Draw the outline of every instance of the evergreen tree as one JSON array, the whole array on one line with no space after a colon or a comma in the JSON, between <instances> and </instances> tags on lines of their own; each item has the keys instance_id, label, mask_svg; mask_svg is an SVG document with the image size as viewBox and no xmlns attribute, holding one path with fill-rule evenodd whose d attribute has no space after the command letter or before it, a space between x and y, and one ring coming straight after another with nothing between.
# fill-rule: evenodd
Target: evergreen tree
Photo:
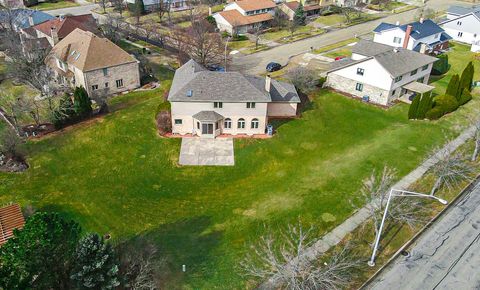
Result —
<instances>
[{"instance_id":1,"label":"evergreen tree","mask_svg":"<svg viewBox=\"0 0 480 290\"><path fill-rule=\"evenodd\" d=\"M87 117L91 115L92 111L91 101L84 87L76 87L74 91L74 106L75 113L79 116L77 117L83 118Z\"/></svg>"},{"instance_id":2,"label":"evergreen tree","mask_svg":"<svg viewBox=\"0 0 480 290\"><path fill-rule=\"evenodd\" d=\"M306 15L305 13L303 4L300 2L295 12L293 19L295 25L300 26L305 26L306 24Z\"/></svg>"},{"instance_id":3,"label":"evergreen tree","mask_svg":"<svg viewBox=\"0 0 480 290\"><path fill-rule=\"evenodd\" d=\"M431 109L433 105L433 101L431 95L423 95L421 98L419 106L419 108L417 111L417 119L425 119L425 116L427 112Z\"/></svg>"},{"instance_id":4,"label":"evergreen tree","mask_svg":"<svg viewBox=\"0 0 480 290\"><path fill-rule=\"evenodd\" d=\"M461 91L460 88L460 81L459 76L458 74L454 74L450 80L450 81L446 90L446 95L449 95L454 97L457 98L459 97Z\"/></svg>"},{"instance_id":5,"label":"evergreen tree","mask_svg":"<svg viewBox=\"0 0 480 290\"><path fill-rule=\"evenodd\" d=\"M74 104L73 104L71 96L67 93L65 93L62 99L60 99L59 105L57 109L55 110L53 114L53 118L52 122L57 129L61 128L65 126L72 122L76 119L76 114L74 108Z\"/></svg>"},{"instance_id":6,"label":"evergreen tree","mask_svg":"<svg viewBox=\"0 0 480 290\"><path fill-rule=\"evenodd\" d=\"M419 108L420 99L420 95L416 95L413 100L412 103L409 108L408 117L410 119L417 119L418 115L418 112L417 112Z\"/></svg>"},{"instance_id":7,"label":"evergreen tree","mask_svg":"<svg viewBox=\"0 0 480 290\"><path fill-rule=\"evenodd\" d=\"M474 73L474 67L472 62L469 62L468 64L463 71L460 78L459 91L459 98L464 89L466 89L471 92Z\"/></svg>"},{"instance_id":8,"label":"evergreen tree","mask_svg":"<svg viewBox=\"0 0 480 290\"><path fill-rule=\"evenodd\" d=\"M472 98L472 96L469 90L465 88L464 88L460 97L459 101L459 105L463 105L469 102Z\"/></svg>"},{"instance_id":9,"label":"evergreen tree","mask_svg":"<svg viewBox=\"0 0 480 290\"><path fill-rule=\"evenodd\" d=\"M143 0L135 0L135 14L141 15L145 14L145 8Z\"/></svg>"},{"instance_id":10,"label":"evergreen tree","mask_svg":"<svg viewBox=\"0 0 480 290\"><path fill-rule=\"evenodd\" d=\"M119 285L118 272L118 267L115 261L114 252L110 244L104 242L104 240L96 234L90 234L82 239L79 244L75 253L75 262L71 277L76 283L79 288L94 289L114 289Z\"/></svg>"},{"instance_id":11,"label":"evergreen tree","mask_svg":"<svg viewBox=\"0 0 480 290\"><path fill-rule=\"evenodd\" d=\"M81 228L77 223L64 219L55 213L37 213L27 219L23 230L14 230L14 238L10 239L7 243L0 248L0 289L70 289L70 274L72 258L77 244L80 237Z\"/></svg>"},{"instance_id":12,"label":"evergreen tree","mask_svg":"<svg viewBox=\"0 0 480 290\"><path fill-rule=\"evenodd\" d=\"M433 65L432 70L432 74L435 75L440 75L444 74L448 71L449 67L448 56L447 54L442 54L437 57L438 59Z\"/></svg>"}]
</instances>

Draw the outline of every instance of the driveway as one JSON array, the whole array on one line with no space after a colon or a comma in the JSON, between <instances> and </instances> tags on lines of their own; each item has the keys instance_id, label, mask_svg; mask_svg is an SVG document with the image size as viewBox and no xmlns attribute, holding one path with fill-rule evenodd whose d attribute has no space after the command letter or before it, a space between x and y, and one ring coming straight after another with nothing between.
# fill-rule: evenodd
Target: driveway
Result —
<instances>
[{"instance_id":1,"label":"driveway","mask_svg":"<svg viewBox=\"0 0 480 290\"><path fill-rule=\"evenodd\" d=\"M234 158L233 139L229 138L205 139L207 138L183 138L182 141L179 162L180 165L184 165L203 166L207 165L216 166L234 166Z\"/></svg>"},{"instance_id":2,"label":"driveway","mask_svg":"<svg viewBox=\"0 0 480 290\"><path fill-rule=\"evenodd\" d=\"M435 289L480 289L480 274L478 267L480 260L480 183L477 183L473 190L452 207L430 228L407 250L411 253L410 257L399 256L396 260L379 275L367 289L422 289L426 290Z\"/></svg>"},{"instance_id":3,"label":"driveway","mask_svg":"<svg viewBox=\"0 0 480 290\"><path fill-rule=\"evenodd\" d=\"M371 31L382 22L394 23L399 20L401 23L412 22L418 9L412 10L405 12L391 15L387 17L353 26L346 28L333 31L314 37L275 47L271 49L249 55L244 55L240 53L234 55L232 62L232 70L235 70L250 74L260 74L265 72L265 68L268 63L274 61L286 66L291 57L310 51L311 46L316 49L342 41L352 38L356 35L362 35L373 32ZM426 3L426 7L436 10L445 10L451 5L469 5L466 3L453 0L431 0Z\"/></svg>"}]
</instances>

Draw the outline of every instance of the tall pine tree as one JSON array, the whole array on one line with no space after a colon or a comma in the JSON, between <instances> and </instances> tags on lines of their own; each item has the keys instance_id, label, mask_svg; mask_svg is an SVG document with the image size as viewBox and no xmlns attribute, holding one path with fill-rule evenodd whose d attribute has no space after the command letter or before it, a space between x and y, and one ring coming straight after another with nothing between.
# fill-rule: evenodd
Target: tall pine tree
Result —
<instances>
[{"instance_id":1,"label":"tall pine tree","mask_svg":"<svg viewBox=\"0 0 480 290\"><path fill-rule=\"evenodd\" d=\"M92 111L91 101L84 87L76 87L74 91L74 109L77 115L81 118L85 118L91 115Z\"/></svg>"},{"instance_id":2,"label":"tall pine tree","mask_svg":"<svg viewBox=\"0 0 480 290\"><path fill-rule=\"evenodd\" d=\"M469 62L468 64L463 71L461 75L460 80L459 88L460 94L459 94L460 96L463 91L463 89L468 89L466 90L471 91L472 87L473 78L474 74L474 67L472 62Z\"/></svg>"},{"instance_id":3,"label":"tall pine tree","mask_svg":"<svg viewBox=\"0 0 480 290\"><path fill-rule=\"evenodd\" d=\"M458 98L461 92L460 87L460 81L459 76L458 74L454 74L450 80L450 81L446 90L446 95L448 95Z\"/></svg>"},{"instance_id":4,"label":"tall pine tree","mask_svg":"<svg viewBox=\"0 0 480 290\"><path fill-rule=\"evenodd\" d=\"M418 114L418 110L420 101L420 95L416 95L413 100L412 103L409 108L408 117L410 119L417 119Z\"/></svg>"},{"instance_id":5,"label":"tall pine tree","mask_svg":"<svg viewBox=\"0 0 480 290\"><path fill-rule=\"evenodd\" d=\"M306 15L305 13L303 4L300 2L296 10L294 15L293 20L297 26L305 26L306 24Z\"/></svg>"}]
</instances>

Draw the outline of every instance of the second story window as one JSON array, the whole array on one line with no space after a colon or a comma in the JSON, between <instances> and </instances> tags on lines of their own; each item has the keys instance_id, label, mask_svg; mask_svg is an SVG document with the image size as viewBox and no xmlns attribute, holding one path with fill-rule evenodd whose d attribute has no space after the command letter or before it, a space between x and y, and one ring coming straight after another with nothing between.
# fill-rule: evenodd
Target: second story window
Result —
<instances>
[{"instance_id":1,"label":"second story window","mask_svg":"<svg viewBox=\"0 0 480 290\"><path fill-rule=\"evenodd\" d=\"M398 37L394 37L394 38L393 42L398 44L402 44L401 43L402 38Z\"/></svg>"},{"instance_id":2,"label":"second story window","mask_svg":"<svg viewBox=\"0 0 480 290\"><path fill-rule=\"evenodd\" d=\"M412 71L410 75L412 76L416 74L417 74L418 70L419 69L416 69Z\"/></svg>"},{"instance_id":3,"label":"second story window","mask_svg":"<svg viewBox=\"0 0 480 290\"><path fill-rule=\"evenodd\" d=\"M223 108L223 103L221 102L214 102L214 108Z\"/></svg>"},{"instance_id":4,"label":"second story window","mask_svg":"<svg viewBox=\"0 0 480 290\"><path fill-rule=\"evenodd\" d=\"M255 103L253 102L247 102L246 104L246 108L255 108Z\"/></svg>"},{"instance_id":5,"label":"second story window","mask_svg":"<svg viewBox=\"0 0 480 290\"><path fill-rule=\"evenodd\" d=\"M422 71L424 71L428 69L429 65L427 65L429 64L425 65L422 67Z\"/></svg>"},{"instance_id":6,"label":"second story window","mask_svg":"<svg viewBox=\"0 0 480 290\"><path fill-rule=\"evenodd\" d=\"M224 128L227 129L231 129L232 125L232 120L230 118L226 118L224 122Z\"/></svg>"},{"instance_id":7,"label":"second story window","mask_svg":"<svg viewBox=\"0 0 480 290\"><path fill-rule=\"evenodd\" d=\"M103 68L103 75L106 76L108 75L108 69L107 68Z\"/></svg>"},{"instance_id":8,"label":"second story window","mask_svg":"<svg viewBox=\"0 0 480 290\"><path fill-rule=\"evenodd\" d=\"M357 68L357 75L362 75L363 77L365 70L362 68Z\"/></svg>"},{"instance_id":9,"label":"second story window","mask_svg":"<svg viewBox=\"0 0 480 290\"><path fill-rule=\"evenodd\" d=\"M123 87L123 79L118 79L120 80L116 80L116 84L117 88Z\"/></svg>"},{"instance_id":10,"label":"second story window","mask_svg":"<svg viewBox=\"0 0 480 290\"><path fill-rule=\"evenodd\" d=\"M92 90L94 91L98 89L98 85L92 85Z\"/></svg>"},{"instance_id":11,"label":"second story window","mask_svg":"<svg viewBox=\"0 0 480 290\"><path fill-rule=\"evenodd\" d=\"M461 21L457 21L457 25L460 26L462 25L462 22Z\"/></svg>"},{"instance_id":12,"label":"second story window","mask_svg":"<svg viewBox=\"0 0 480 290\"><path fill-rule=\"evenodd\" d=\"M395 78L395 83L400 82L402 80L402 76L399 76Z\"/></svg>"}]
</instances>

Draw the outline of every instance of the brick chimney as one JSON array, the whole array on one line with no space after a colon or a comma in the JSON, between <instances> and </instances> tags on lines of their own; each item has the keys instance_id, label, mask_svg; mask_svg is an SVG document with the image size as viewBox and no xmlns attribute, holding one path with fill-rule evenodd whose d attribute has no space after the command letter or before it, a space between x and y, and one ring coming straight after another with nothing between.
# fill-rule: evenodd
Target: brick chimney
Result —
<instances>
[{"instance_id":1,"label":"brick chimney","mask_svg":"<svg viewBox=\"0 0 480 290\"><path fill-rule=\"evenodd\" d=\"M265 81L265 90L268 92L270 92L271 88L271 79L270 75L267 75Z\"/></svg>"},{"instance_id":2,"label":"brick chimney","mask_svg":"<svg viewBox=\"0 0 480 290\"><path fill-rule=\"evenodd\" d=\"M58 33L56 27L51 27L51 37L53 40L53 45L56 45L59 41Z\"/></svg>"},{"instance_id":3,"label":"brick chimney","mask_svg":"<svg viewBox=\"0 0 480 290\"><path fill-rule=\"evenodd\" d=\"M408 46L409 41L410 37L413 27L410 25L408 25L405 33L405 36L403 44L403 48L405 48L405 50Z\"/></svg>"}]
</instances>

